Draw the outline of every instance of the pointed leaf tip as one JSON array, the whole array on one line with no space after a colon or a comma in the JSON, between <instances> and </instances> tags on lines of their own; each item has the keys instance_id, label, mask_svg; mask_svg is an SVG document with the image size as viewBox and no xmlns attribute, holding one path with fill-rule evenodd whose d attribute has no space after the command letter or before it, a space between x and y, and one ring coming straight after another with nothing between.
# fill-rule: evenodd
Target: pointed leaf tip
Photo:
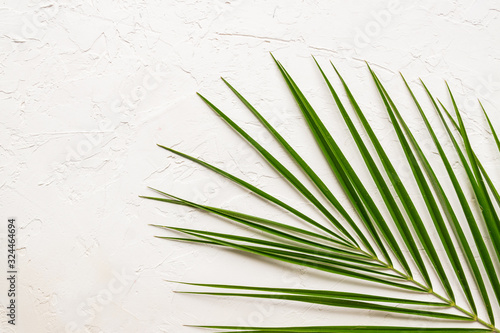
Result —
<instances>
[{"instance_id":1,"label":"pointed leaf tip","mask_svg":"<svg viewBox=\"0 0 500 333\"><path fill-rule=\"evenodd\" d=\"M335 70L337 71L336 67L330 59L330 63Z\"/></svg>"}]
</instances>

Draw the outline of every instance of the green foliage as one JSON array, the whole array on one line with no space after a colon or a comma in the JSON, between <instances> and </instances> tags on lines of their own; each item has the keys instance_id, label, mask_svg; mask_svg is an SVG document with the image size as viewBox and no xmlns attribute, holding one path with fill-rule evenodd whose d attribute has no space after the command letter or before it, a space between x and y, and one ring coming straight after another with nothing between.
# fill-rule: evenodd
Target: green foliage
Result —
<instances>
[{"instance_id":1,"label":"green foliage","mask_svg":"<svg viewBox=\"0 0 500 333\"><path fill-rule=\"evenodd\" d=\"M307 228L300 228L261 217L195 203L158 190L161 197L143 197L149 199L198 209L257 231L252 237L185 228L155 225L185 236L181 237L158 237L172 240L214 245L235 249L287 263L335 274L406 292L400 297L389 297L333 290L317 290L195 283L183 283L203 288L228 290L224 292L183 292L208 295L284 300L337 307L364 309L415 316L424 316L460 323L461 328L420 328L385 326L340 326L269 328L222 326L197 326L225 332L435 332L500 332L495 326L495 312L500 308L500 285L498 274L500 251L500 221L496 209L500 202L498 191L474 151L460 111L449 88L449 96L455 117L430 92L421 82L441 122L441 129L449 136L440 140L408 83L403 79L436 149L446 173L436 174L423 149L403 118L395 103L373 70L368 68L418 189L415 193L409 193L405 183L409 179L402 179L346 83L334 66L345 94L365 133L358 130L333 86L320 65L316 62L340 113L364 162L368 174L358 174L319 116L282 64L273 57L308 127L348 202L349 207L341 202L312 168L270 123L231 85L223 79L230 89L289 155L323 198L319 200L302 181L264 147L207 99L199 94L203 101L246 141L324 217L324 221L317 221L269 193L213 165L165 146L159 147L209 169L262 198L270 205L275 205L304 221ZM461 171L452 167L451 151L445 151L446 144L451 144L459 158ZM494 140L500 151L500 143L491 121L481 106ZM370 193L363 180L369 175L379 193ZM376 202L382 202L391 218L385 218ZM425 209L417 209L414 199L425 202ZM444 293L435 292L432 283L437 281ZM445 191L441 182L449 182L454 190ZM420 295L432 296L433 301L417 300ZM466 304L456 304L457 294L466 300ZM475 322L485 328L463 328ZM487 319L478 317L479 309L487 314ZM475 200L468 200L466 193L470 189ZM446 255L439 255L437 248L443 248ZM431 234L437 234L440 240L432 240ZM330 209L335 210L341 218L336 218ZM410 291L416 299L405 296ZM424 223L429 216L433 224ZM446 266L454 268L447 272ZM451 205L456 200L460 205Z\"/></svg>"}]
</instances>

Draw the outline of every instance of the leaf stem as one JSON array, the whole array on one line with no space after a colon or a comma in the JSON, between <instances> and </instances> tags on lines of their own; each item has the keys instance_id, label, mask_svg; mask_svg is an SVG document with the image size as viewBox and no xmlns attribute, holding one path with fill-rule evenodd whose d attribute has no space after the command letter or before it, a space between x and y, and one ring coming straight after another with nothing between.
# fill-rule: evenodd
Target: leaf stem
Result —
<instances>
[{"instance_id":1,"label":"leaf stem","mask_svg":"<svg viewBox=\"0 0 500 333\"><path fill-rule=\"evenodd\" d=\"M387 269L392 271L402 277L409 281L415 285L423 289L422 291L429 293L448 304L452 307L456 309L466 315L474 321L488 328L493 332L500 333L500 329L495 327L491 324L486 321L481 319L475 314L470 312L449 299L439 294L432 290L432 288L415 280L413 277L405 273L382 261L374 255L363 250L364 249L358 249L366 255L370 255L373 259L379 263Z\"/></svg>"}]
</instances>

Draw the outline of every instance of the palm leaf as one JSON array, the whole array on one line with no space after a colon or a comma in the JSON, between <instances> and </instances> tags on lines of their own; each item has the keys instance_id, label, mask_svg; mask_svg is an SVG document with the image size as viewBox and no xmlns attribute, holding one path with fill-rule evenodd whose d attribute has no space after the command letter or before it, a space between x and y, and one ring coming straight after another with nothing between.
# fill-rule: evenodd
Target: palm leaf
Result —
<instances>
[{"instance_id":1,"label":"palm leaf","mask_svg":"<svg viewBox=\"0 0 500 333\"><path fill-rule=\"evenodd\" d=\"M485 329L478 329L456 328L451 329L443 328L409 328L405 327L383 326L322 326L300 327L277 328L255 327L218 326L193 326L196 327L219 329L223 329L225 333L241 333L245 332L258 333L287 332L288 333L350 333L354 332L375 333L390 333L394 332L403 333L412 333L416 332L433 333L451 332L468 333L491 332L491 330Z\"/></svg>"},{"instance_id":2,"label":"palm leaf","mask_svg":"<svg viewBox=\"0 0 500 333\"><path fill-rule=\"evenodd\" d=\"M475 259L470 245L461 226L457 216L451 205L445 192L442 187L438 178L430 166L429 163L419 148L418 148L430 179L435 188L446 214L450 222L450 227L455 234L461 248L466 258L469 268L473 271L476 284L480 292L490 320L494 324L494 318L491 305L484 281L479 269L479 266ZM477 227L477 223L473 215L467 200L449 160L446 155L443 148L420 105L404 77L402 76L403 80L415 103L430 135L436 147L454 188L461 205L464 214L469 221L470 219L470 225ZM470 291L467 291L467 295L470 305L474 304L471 298ZM431 95L429 95L434 106L437 108L437 105ZM479 234L477 236L482 241ZM457 274L460 274L460 268Z\"/></svg>"},{"instance_id":3,"label":"palm leaf","mask_svg":"<svg viewBox=\"0 0 500 333\"><path fill-rule=\"evenodd\" d=\"M345 204L301 155L232 84L223 78L225 84L271 135L310 181L304 182L254 138L210 101L199 93L200 98L236 132L313 207L323 216L327 223L311 218L275 196L242 179L207 162L165 146L160 147L211 170L305 222L303 228L256 215L201 204L158 190L160 197L142 196L148 199L192 208L219 218L251 232L250 236L240 234L153 224L163 229L183 236L156 236L165 239L233 249L277 261L342 276L399 292L402 297L393 297L344 291L195 283L182 283L187 287L224 289L224 292L206 291L179 291L188 294L278 300L392 313L408 316L421 316L459 323L461 328L429 328L386 326L330 326L282 327L195 326L226 332L499 332L494 325L500 302L500 284L496 267L500 264L500 222L494 203L500 204L500 197L494 184L475 153L466 127L449 86L449 95L457 122L440 102L421 83L443 125L439 128L432 126L409 84L402 78L438 152L439 160L447 171L445 177L438 174L392 98L374 71L367 67L392 125L392 131L411 170L412 177L401 179L388 152L373 129L345 80L334 67L346 96L366 135L365 139L351 117L338 92L318 62L314 59L362 159L365 173L354 170L352 163L333 137L328 127L282 64L273 58L308 128L341 190ZM435 132L446 131L467 176L460 176L452 166L451 156ZM481 105L494 140L500 151L500 143L492 122ZM446 192L442 183L447 176L455 192ZM465 186L470 187L477 203L467 200ZM374 183L378 191L374 193L367 190L366 179ZM408 190L408 181L418 185L418 191L413 193ZM415 200L423 201L425 209L418 209ZM462 298L457 295L464 295L468 305L458 304ZM476 217L472 211L478 207L482 214ZM486 229L490 240L485 239L481 229ZM430 236L434 231L440 237L433 241ZM474 322L485 327L481 329L470 326ZM482 312L487 312L488 320L479 317ZM460 204L457 208L452 203L455 197ZM322 198L314 194L310 186L320 193ZM444 249L445 255L438 255L438 248ZM383 216L382 208L389 213L389 217ZM457 132L453 135L449 122ZM433 286L434 280L439 282L439 287ZM445 270L449 264L453 271Z\"/></svg>"}]
</instances>

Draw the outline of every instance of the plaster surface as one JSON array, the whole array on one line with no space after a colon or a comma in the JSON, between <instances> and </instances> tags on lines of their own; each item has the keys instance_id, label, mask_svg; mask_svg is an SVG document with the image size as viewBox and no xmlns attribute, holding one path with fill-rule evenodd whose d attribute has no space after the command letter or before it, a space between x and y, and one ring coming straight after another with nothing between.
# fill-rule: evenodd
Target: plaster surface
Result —
<instances>
[{"instance_id":1,"label":"plaster surface","mask_svg":"<svg viewBox=\"0 0 500 333\"><path fill-rule=\"evenodd\" d=\"M159 143L201 158L271 192L301 210L314 214L310 206L252 149L195 95L202 93L266 146L293 171L298 170L219 78L224 77L246 97L314 167L336 193L342 193L319 152L269 52L284 64L354 163L356 171L367 174L311 55L315 56L337 88L341 89L329 60L341 71L404 178L411 175L364 62L369 61L403 109L403 115L435 163L436 153L398 73L404 73L429 115L433 110L417 80L421 77L444 103L449 106L443 79L450 84L464 113L475 146L497 185L500 181L498 154L476 100L480 97L495 126L500 130L500 5L499 1L402 1L300 1L296 0L234 1L76 1L56 0L43 1L3 0L0 4L0 277L6 269L6 218L17 218L18 305L17 326L8 325L6 316L7 282L0 278L0 332L188 333L201 331L184 324L287 325L369 324L376 325L399 324L430 325L429 320L349 310L306 305L175 294L182 287L164 280L332 289L374 292L372 285L360 285L348 279L323 275L216 248L168 241L152 237L174 235L147 225L160 224L240 233L237 226L189 209L138 198L152 193L148 185L197 202L260 215L295 224L296 220L215 174L155 146ZM409 181L408 188L416 191L416 185Z\"/></svg>"}]
</instances>

